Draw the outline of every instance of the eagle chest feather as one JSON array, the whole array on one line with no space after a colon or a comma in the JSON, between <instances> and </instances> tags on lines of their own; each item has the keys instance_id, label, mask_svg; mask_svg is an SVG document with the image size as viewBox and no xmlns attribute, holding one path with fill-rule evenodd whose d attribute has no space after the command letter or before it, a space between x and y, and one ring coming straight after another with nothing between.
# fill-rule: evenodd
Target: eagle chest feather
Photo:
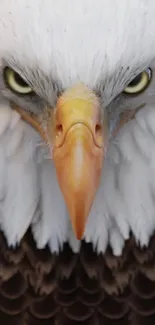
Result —
<instances>
[{"instance_id":1,"label":"eagle chest feather","mask_svg":"<svg viewBox=\"0 0 155 325\"><path fill-rule=\"evenodd\" d=\"M50 325L71 325L75 324L88 325L118 324L125 325L146 325L144 324L154 325L155 321L155 237L152 237L149 248L144 250L139 249L132 238L127 242L123 253L121 257L114 257L109 247L104 256L94 253L90 244L83 243L80 254L73 254L67 243L60 255L51 254L47 248L43 250L37 250L30 231L29 230L23 239L19 248L15 250L8 249L6 242L2 234L0 236L0 319L2 324L13 325Z\"/></svg>"}]
</instances>

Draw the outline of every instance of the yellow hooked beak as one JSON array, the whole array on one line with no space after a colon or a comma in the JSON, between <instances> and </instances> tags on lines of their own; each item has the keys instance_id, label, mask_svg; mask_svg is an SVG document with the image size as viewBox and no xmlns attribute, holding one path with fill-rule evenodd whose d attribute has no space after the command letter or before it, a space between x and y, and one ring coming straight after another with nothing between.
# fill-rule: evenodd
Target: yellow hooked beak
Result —
<instances>
[{"instance_id":1,"label":"yellow hooked beak","mask_svg":"<svg viewBox=\"0 0 155 325\"><path fill-rule=\"evenodd\" d=\"M75 235L79 240L82 238L89 213L99 184L104 157L104 149L106 145L107 137L105 118L102 111L97 97L93 92L83 85L79 85L74 88L68 90L59 98L53 114L48 118L47 129L47 134L48 142L52 144L52 151L51 156L54 162L56 170L59 185L64 197L68 210ZM39 131L44 135L39 125Z\"/></svg>"},{"instance_id":2,"label":"yellow hooked beak","mask_svg":"<svg viewBox=\"0 0 155 325\"><path fill-rule=\"evenodd\" d=\"M97 97L88 88L83 85L80 85L67 91L59 98L54 116L54 141L53 158L56 169L59 185L64 197L69 213L73 229L77 239L81 239L83 234L88 216L99 184L104 155L105 137L104 139L105 133L103 127L101 111Z\"/></svg>"}]
</instances>

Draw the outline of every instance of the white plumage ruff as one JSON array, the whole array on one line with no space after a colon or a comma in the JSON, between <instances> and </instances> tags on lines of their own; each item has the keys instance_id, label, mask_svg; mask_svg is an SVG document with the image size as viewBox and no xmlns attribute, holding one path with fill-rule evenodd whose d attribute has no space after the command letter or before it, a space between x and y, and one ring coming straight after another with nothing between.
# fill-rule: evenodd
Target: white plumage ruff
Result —
<instances>
[{"instance_id":1,"label":"white plumage ruff","mask_svg":"<svg viewBox=\"0 0 155 325\"><path fill-rule=\"evenodd\" d=\"M155 5L154 1L138 0L123 1L89 0L73 1L69 0L45 1L37 0L33 1L25 0L21 1L1 0L0 7L0 144L0 227L4 231L9 245L14 246L18 244L30 225L38 248L43 248L47 243L52 252L59 252L65 241L69 241L73 251L79 251L80 243L75 238L72 231L66 207L57 182L54 166L48 155L48 151L40 137L31 127L21 120L20 116L11 109L9 100L13 100L26 109L31 106L31 102L18 98L4 86L2 75L3 68L6 63L17 69L25 79L31 83L39 97L46 99L54 106L56 95L53 83L65 89L80 81L92 88L98 87L101 93L102 106L104 110L110 104L115 113L110 121L112 130L119 112L129 108L133 109L139 105L145 104L143 108L137 113L136 118L123 126L116 138L110 139L106 158L103 169L101 183L89 217L84 236L86 242L92 242L95 249L99 252L104 252L109 241L115 255L120 255L131 230L141 246L147 245L150 237L155 229L155 149L155 103L154 76L147 90L136 98L127 98L120 95L118 99L112 103L113 99L122 92L125 87L134 77L152 62L150 66L154 69L155 45ZM36 105L32 101L32 110L36 111Z\"/></svg>"}]
</instances>

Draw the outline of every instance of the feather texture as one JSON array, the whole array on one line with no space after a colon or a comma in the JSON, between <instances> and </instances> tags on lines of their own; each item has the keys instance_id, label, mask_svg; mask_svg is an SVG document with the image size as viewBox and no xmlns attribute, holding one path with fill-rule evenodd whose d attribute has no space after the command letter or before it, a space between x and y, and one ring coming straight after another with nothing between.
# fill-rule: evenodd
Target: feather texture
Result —
<instances>
[{"instance_id":1,"label":"feather texture","mask_svg":"<svg viewBox=\"0 0 155 325\"><path fill-rule=\"evenodd\" d=\"M124 241L128 238L131 230L140 246L147 245L150 237L155 229L155 199L154 171L155 159L154 149L155 127L155 114L154 110L155 100L155 81L154 76L147 90L136 99L129 100L122 95L115 101L111 102L137 74L145 68L155 56L155 2L147 0L109 0L107 6L107 0L96 0L95 5L93 0L82 0L77 2L70 0L45 1L39 0L1 0L0 5L0 157L0 226L6 236L9 245L17 246L30 225L38 248L43 248L48 244L52 252L58 252L63 246L64 242L68 241L75 252L79 251L81 243L75 240L65 205L57 183L54 165L48 158L48 150L44 145L40 147L41 140L38 134L28 125L22 121L17 113L12 111L6 98L15 102L22 108L40 113L48 102L52 108L55 104L59 91L63 90L80 81L100 93L101 106L109 112L110 127L113 129L120 113L129 107L134 109L137 105L145 104L144 108L137 114L136 118L123 127L115 139L111 139L103 169L101 183L89 217L84 237L87 242L92 242L94 248L99 252L105 252L109 242L115 255L120 255L124 245ZM3 69L8 64L23 76L36 92L36 96L25 99L12 93L7 87L3 77Z\"/></svg>"},{"instance_id":2,"label":"feather texture","mask_svg":"<svg viewBox=\"0 0 155 325\"><path fill-rule=\"evenodd\" d=\"M20 241L30 225L32 225L33 234L38 248L43 248L48 244L52 252L58 252L62 247L64 242L69 241L74 251L78 251L80 247L80 243L75 240L62 196L57 183L55 171L52 161L48 160L46 155L37 146L39 140L39 135L28 125L21 120L17 113L11 110L7 101L1 105L0 112L0 130L1 134L0 143L1 184L0 219L1 228L5 234L9 245L16 246ZM103 168L101 184L99 189L90 214L84 237L87 242L92 242L95 249L99 252L104 252L109 242L115 255L120 255L124 246L124 242L129 236L131 230L137 241L142 246L147 245L152 234L155 229L155 202L154 198L155 194L154 176L155 170L155 160L154 145L155 133L154 129L155 121L155 111L153 106L141 109L136 118L124 126L110 145L107 157ZM38 160L38 150L40 150L40 155Z\"/></svg>"},{"instance_id":3,"label":"feather texture","mask_svg":"<svg viewBox=\"0 0 155 325\"><path fill-rule=\"evenodd\" d=\"M108 237L115 254L118 255L122 252L123 241L129 238L130 230L134 235L136 240L142 247L148 244L150 238L155 228L155 202L154 198L155 192L154 179L155 167L155 160L154 147L155 133L154 129L155 123L155 111L154 106L148 106L137 113L136 118L124 126L110 145L107 158L103 170L101 185L92 209L88 222L85 235L86 241L92 241L97 247L99 251L105 251L107 240Z\"/></svg>"},{"instance_id":4,"label":"feather texture","mask_svg":"<svg viewBox=\"0 0 155 325\"><path fill-rule=\"evenodd\" d=\"M146 67L155 55L155 43L154 38L155 22L154 18L155 14L155 2L147 0L110 0L107 5L107 0L96 0L95 5L93 0L81 0L77 2L70 0L59 0L55 1L47 0L5 0L1 0L0 5L0 37L1 41L0 50L0 60L10 65L18 71L28 80L40 97L48 99L53 105L55 101L55 96L53 92L53 84L60 86L60 89L65 89L72 86L78 82L82 82L92 88L99 88L106 105L117 95L124 89L125 85L129 83L135 76Z\"/></svg>"}]
</instances>

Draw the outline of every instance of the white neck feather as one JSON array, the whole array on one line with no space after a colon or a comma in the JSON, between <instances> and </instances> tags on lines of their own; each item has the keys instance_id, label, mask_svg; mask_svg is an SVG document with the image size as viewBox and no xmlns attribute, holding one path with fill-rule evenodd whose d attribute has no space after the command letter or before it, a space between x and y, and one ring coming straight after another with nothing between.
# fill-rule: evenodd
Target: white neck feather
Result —
<instances>
[{"instance_id":1,"label":"white neck feather","mask_svg":"<svg viewBox=\"0 0 155 325\"><path fill-rule=\"evenodd\" d=\"M30 225L38 248L43 248L47 243L52 252L58 252L63 247L63 243L68 241L75 252L79 251L80 243L76 240L72 231L64 201L57 182L55 171L52 161L48 157L48 151L40 145L41 140L39 135L29 126L21 120L19 115L14 111L11 110L7 101L2 101L0 107L0 227L4 231L9 245L16 246L20 241ZM128 239L130 229L141 246L148 244L149 239L155 228L155 187L154 183L155 175L155 152L154 148L155 132L155 112L152 106L139 112L136 118L123 127L114 142L110 144L108 155L103 170L101 183L89 217L84 237L87 242L92 242L95 249L99 252L104 252L109 242L115 255L120 255L124 244L124 240Z\"/></svg>"}]
</instances>

